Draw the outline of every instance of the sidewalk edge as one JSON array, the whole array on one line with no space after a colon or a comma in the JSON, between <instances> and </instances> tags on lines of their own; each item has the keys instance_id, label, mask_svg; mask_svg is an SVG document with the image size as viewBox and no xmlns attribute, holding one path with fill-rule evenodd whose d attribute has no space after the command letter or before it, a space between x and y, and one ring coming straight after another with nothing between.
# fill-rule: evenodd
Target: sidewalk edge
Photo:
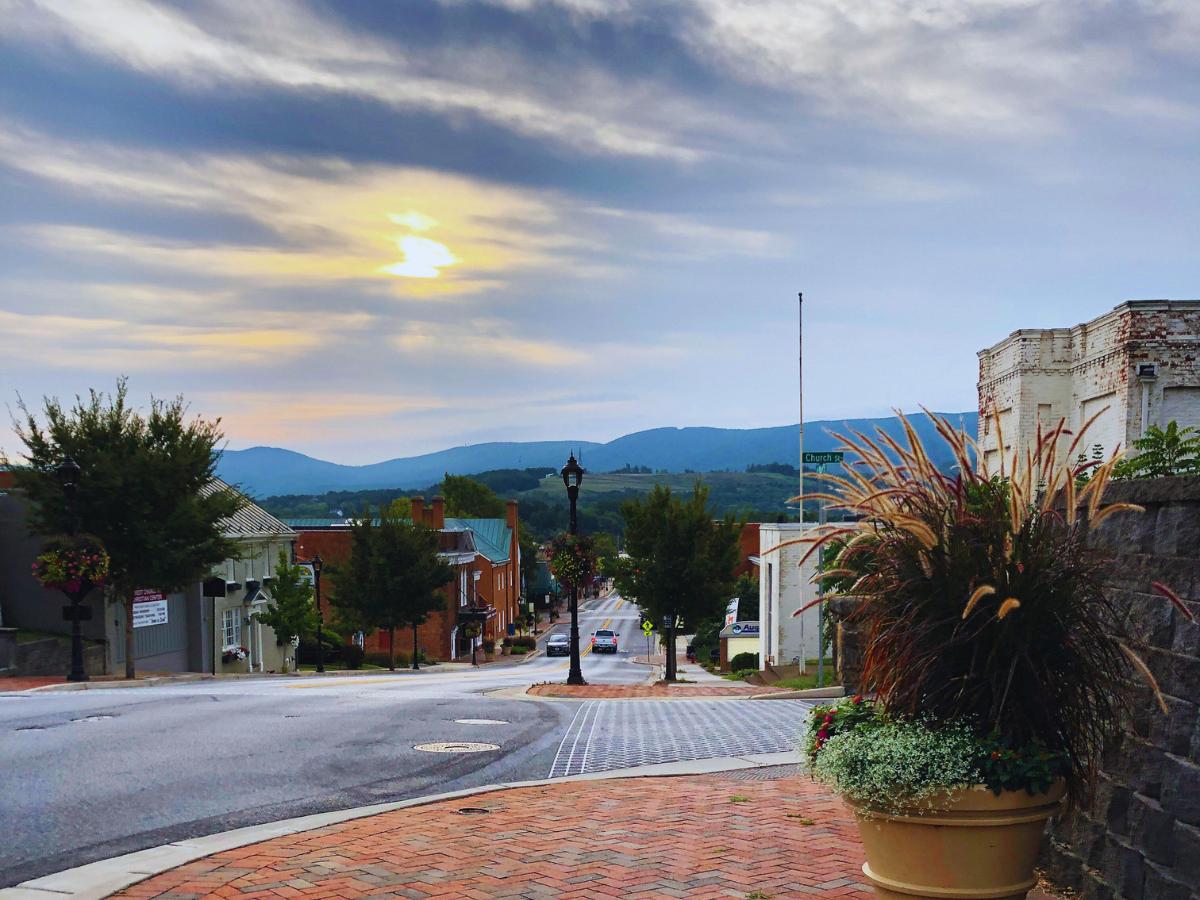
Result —
<instances>
[{"instance_id":1,"label":"sidewalk edge","mask_svg":"<svg viewBox=\"0 0 1200 900\"><path fill-rule=\"evenodd\" d=\"M10 888L0 889L0 900L100 900L143 880L216 853L279 837L330 826L383 813L506 790L582 781L647 777L672 777L756 768L800 762L799 752L788 751L778 753L723 757L643 766L625 769L533 781L499 783L403 800L293 818L169 843L28 880Z\"/></svg>"}]
</instances>

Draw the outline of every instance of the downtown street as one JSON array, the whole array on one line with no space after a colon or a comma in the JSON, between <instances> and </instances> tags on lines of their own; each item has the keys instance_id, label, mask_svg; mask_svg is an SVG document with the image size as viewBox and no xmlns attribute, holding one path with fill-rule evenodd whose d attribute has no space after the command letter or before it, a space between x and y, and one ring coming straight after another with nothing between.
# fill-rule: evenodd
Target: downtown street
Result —
<instances>
[{"instance_id":1,"label":"downtown street","mask_svg":"<svg viewBox=\"0 0 1200 900\"><path fill-rule=\"evenodd\" d=\"M60 870L170 842L288 818L504 782L524 781L693 759L793 750L806 704L799 701L753 701L745 699L581 700L533 699L522 694L527 685L564 679L569 662L540 654L524 662L486 666L444 665L421 672L223 679L142 688L0 694L0 817L8 831L0 853L0 888ZM639 684L652 678L653 667L633 661L646 647L636 606L612 595L583 605L580 623L584 675L591 684ZM587 652L590 633L608 627L621 634L621 650L613 656ZM422 752L414 746L434 742L496 744L483 752Z\"/></svg>"}]
</instances>

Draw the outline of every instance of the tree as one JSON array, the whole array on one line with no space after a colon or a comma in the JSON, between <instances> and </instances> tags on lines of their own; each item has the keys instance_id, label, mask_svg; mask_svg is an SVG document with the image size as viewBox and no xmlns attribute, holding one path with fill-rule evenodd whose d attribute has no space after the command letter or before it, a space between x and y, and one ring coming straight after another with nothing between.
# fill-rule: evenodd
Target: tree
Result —
<instances>
[{"instance_id":1,"label":"tree","mask_svg":"<svg viewBox=\"0 0 1200 900\"><path fill-rule=\"evenodd\" d=\"M188 407L181 396L169 402L153 398L145 415L127 405L127 381L121 378L113 395L91 390L87 399L76 396L75 406L66 409L56 398L44 398L43 422L21 402L15 431L25 446L25 465L16 467L16 481L33 502L28 524L32 534L79 530L99 536L110 557L110 596L123 603L125 611L125 676L134 678L133 627L133 594L137 588L154 588L169 594L204 578L215 565L238 554L238 545L225 535L221 523L249 502L240 493L214 480L216 450L223 438L219 420L188 419ZM54 469L68 455L79 465L81 473L72 514Z\"/></svg>"},{"instance_id":2,"label":"tree","mask_svg":"<svg viewBox=\"0 0 1200 900\"><path fill-rule=\"evenodd\" d=\"M1117 477L1134 478L1162 477L1195 473L1200 473L1200 431L1192 427L1179 428L1177 421L1173 420L1163 429L1151 424L1144 436L1134 441L1134 447L1141 452L1137 455L1123 461L1118 465L1115 473Z\"/></svg>"},{"instance_id":3,"label":"tree","mask_svg":"<svg viewBox=\"0 0 1200 900\"><path fill-rule=\"evenodd\" d=\"M447 515L457 517L504 518L505 513L505 504L491 488L466 476L456 476L446 473L440 489L445 501Z\"/></svg>"},{"instance_id":4,"label":"tree","mask_svg":"<svg viewBox=\"0 0 1200 900\"><path fill-rule=\"evenodd\" d=\"M385 508L376 524L369 515L352 524L350 560L336 576L336 596L339 606L350 607L351 611L373 627L385 630L389 633L390 669L395 670L395 628L411 627L413 634L413 668L418 668L418 645L417 630L431 612L442 607L444 601L438 590L454 579L453 569L438 556L438 533L432 529L389 515Z\"/></svg>"},{"instance_id":5,"label":"tree","mask_svg":"<svg viewBox=\"0 0 1200 900\"><path fill-rule=\"evenodd\" d=\"M657 624L667 618L673 626L667 630L667 681L675 678L674 626L676 618L682 618L683 631L694 631L704 620L720 614L728 603L735 581L733 574L739 559L740 525L730 514L717 521L708 506L708 488L698 480L690 498L682 500L666 486L656 485L646 497L628 501L621 507L625 520L625 549L630 557L618 561L616 583L622 594L635 600L645 615Z\"/></svg>"},{"instance_id":6,"label":"tree","mask_svg":"<svg viewBox=\"0 0 1200 900\"><path fill-rule=\"evenodd\" d=\"M255 614L256 620L272 628L278 640L283 644L316 632L318 617L314 602L313 585L304 577L305 567L289 564L286 553L280 551L273 580L270 586L271 600L267 605L267 611Z\"/></svg>"},{"instance_id":7,"label":"tree","mask_svg":"<svg viewBox=\"0 0 1200 900\"><path fill-rule=\"evenodd\" d=\"M386 507L388 515L395 518L404 519L411 518L412 503L410 497L396 497Z\"/></svg>"},{"instance_id":8,"label":"tree","mask_svg":"<svg viewBox=\"0 0 1200 900\"><path fill-rule=\"evenodd\" d=\"M597 532L592 535L598 562L598 571L605 576L611 576L615 570L614 566L619 555L616 539L607 532Z\"/></svg>"}]
</instances>

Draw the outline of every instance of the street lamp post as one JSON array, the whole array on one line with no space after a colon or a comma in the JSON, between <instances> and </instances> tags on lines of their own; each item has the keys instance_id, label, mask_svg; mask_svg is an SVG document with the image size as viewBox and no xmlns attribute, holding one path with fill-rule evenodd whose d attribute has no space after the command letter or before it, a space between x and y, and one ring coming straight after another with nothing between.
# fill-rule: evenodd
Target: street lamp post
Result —
<instances>
[{"instance_id":1,"label":"street lamp post","mask_svg":"<svg viewBox=\"0 0 1200 900\"><path fill-rule=\"evenodd\" d=\"M578 601L579 585L570 584L570 667L567 683L571 685L581 685L586 684L582 676L580 658L578 618ZM569 534L578 535L577 514L577 503L580 485L585 471L579 464L572 453L561 471L561 475L567 490L570 508Z\"/></svg>"},{"instance_id":2,"label":"street lamp post","mask_svg":"<svg viewBox=\"0 0 1200 900\"><path fill-rule=\"evenodd\" d=\"M90 680L84 667L81 625L84 615L81 603L87 588L66 592L72 604L68 611L71 619L71 658L69 671L66 677L66 681L81 682ZM68 454L55 470L63 491L67 516L67 531L72 538L77 532L76 509L76 499L81 470L78 465ZM127 653L132 652L132 648L126 648Z\"/></svg>"},{"instance_id":3,"label":"street lamp post","mask_svg":"<svg viewBox=\"0 0 1200 900\"><path fill-rule=\"evenodd\" d=\"M317 631L317 658L316 673L325 673L323 655L323 613L321 603L321 575L323 567L323 561L318 552L311 560L314 582L315 600L318 614Z\"/></svg>"}]
</instances>

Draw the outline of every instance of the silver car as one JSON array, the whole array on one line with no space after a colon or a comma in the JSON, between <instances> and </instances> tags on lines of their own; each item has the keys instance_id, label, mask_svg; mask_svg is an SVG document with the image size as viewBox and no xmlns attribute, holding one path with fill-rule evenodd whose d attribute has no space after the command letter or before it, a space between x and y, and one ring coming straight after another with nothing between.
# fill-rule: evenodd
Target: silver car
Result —
<instances>
[{"instance_id":1,"label":"silver car","mask_svg":"<svg viewBox=\"0 0 1200 900\"><path fill-rule=\"evenodd\" d=\"M547 639L545 646L545 652L547 657L559 655L566 656L570 656L570 639L568 634L564 633L553 633Z\"/></svg>"},{"instance_id":2,"label":"silver car","mask_svg":"<svg viewBox=\"0 0 1200 900\"><path fill-rule=\"evenodd\" d=\"M610 630L599 630L594 632L591 641L592 652L596 653L605 652L616 654L618 650L618 633Z\"/></svg>"}]
</instances>

